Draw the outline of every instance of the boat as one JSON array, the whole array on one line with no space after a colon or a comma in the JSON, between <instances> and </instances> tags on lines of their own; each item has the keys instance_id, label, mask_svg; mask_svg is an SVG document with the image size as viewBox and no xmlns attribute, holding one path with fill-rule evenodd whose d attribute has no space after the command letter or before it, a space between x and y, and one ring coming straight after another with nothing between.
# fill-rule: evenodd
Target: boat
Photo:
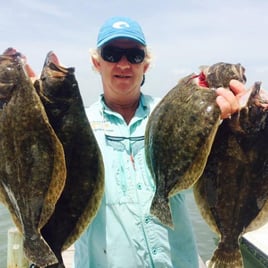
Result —
<instances>
[{"instance_id":1,"label":"boat","mask_svg":"<svg viewBox=\"0 0 268 268\"><path fill-rule=\"evenodd\" d=\"M242 253L244 264L244 268L268 268L268 224L267 222L264 226L256 230L249 232L246 233L241 237L240 242L240 248Z\"/></svg>"}]
</instances>

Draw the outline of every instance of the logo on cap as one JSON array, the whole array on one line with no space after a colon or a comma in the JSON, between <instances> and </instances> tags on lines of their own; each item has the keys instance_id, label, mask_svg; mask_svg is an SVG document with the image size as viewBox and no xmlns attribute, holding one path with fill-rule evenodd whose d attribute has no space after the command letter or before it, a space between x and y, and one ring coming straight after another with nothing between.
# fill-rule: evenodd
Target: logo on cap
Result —
<instances>
[{"instance_id":1,"label":"logo on cap","mask_svg":"<svg viewBox=\"0 0 268 268\"><path fill-rule=\"evenodd\" d=\"M119 21L115 22L112 26L113 28L120 29L124 28L128 28L131 26L126 22L122 21Z\"/></svg>"}]
</instances>

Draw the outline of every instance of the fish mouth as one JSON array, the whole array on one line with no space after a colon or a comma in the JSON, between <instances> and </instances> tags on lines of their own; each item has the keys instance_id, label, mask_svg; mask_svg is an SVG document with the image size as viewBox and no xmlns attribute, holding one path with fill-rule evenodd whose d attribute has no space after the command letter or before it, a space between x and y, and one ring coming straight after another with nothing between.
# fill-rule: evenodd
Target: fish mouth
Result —
<instances>
[{"instance_id":1,"label":"fish mouth","mask_svg":"<svg viewBox=\"0 0 268 268\"><path fill-rule=\"evenodd\" d=\"M246 92L243 96L241 96L239 101L241 109L242 108L246 107L250 107L253 105L260 107L262 107L264 111L268 110L268 93L262 89L261 88L261 82L257 81L259 82L255 82L253 86L249 89Z\"/></svg>"},{"instance_id":2,"label":"fish mouth","mask_svg":"<svg viewBox=\"0 0 268 268\"><path fill-rule=\"evenodd\" d=\"M61 64L58 58L54 52L52 51L50 51L47 56L45 63L45 64L50 65L48 64L52 63L56 65L61 65Z\"/></svg>"},{"instance_id":3,"label":"fish mouth","mask_svg":"<svg viewBox=\"0 0 268 268\"><path fill-rule=\"evenodd\" d=\"M255 82L253 86L249 89L247 91L244 95L240 97L239 103L241 108L238 112L232 115L229 122L230 127L233 132L248 135L254 135L260 131L267 131L268 107L268 97L267 92L261 89L261 82Z\"/></svg>"},{"instance_id":4,"label":"fish mouth","mask_svg":"<svg viewBox=\"0 0 268 268\"><path fill-rule=\"evenodd\" d=\"M55 78L59 78L64 77L68 74L73 74L75 70L73 67L66 68L66 67L62 65L55 53L52 51L50 51L47 55L46 60L45 58L44 68L47 67L47 75L51 76ZM41 78L42 78L46 75L44 74L45 73L41 74Z\"/></svg>"}]
</instances>

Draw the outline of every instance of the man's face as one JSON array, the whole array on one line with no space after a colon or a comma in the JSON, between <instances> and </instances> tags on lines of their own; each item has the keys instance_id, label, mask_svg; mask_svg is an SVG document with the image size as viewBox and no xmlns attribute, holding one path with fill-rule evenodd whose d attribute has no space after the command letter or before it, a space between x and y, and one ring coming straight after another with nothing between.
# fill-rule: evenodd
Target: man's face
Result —
<instances>
[{"instance_id":1,"label":"man's face","mask_svg":"<svg viewBox=\"0 0 268 268\"><path fill-rule=\"evenodd\" d=\"M140 92L140 87L143 77L143 75L146 71L149 65L145 60L140 63L130 63L124 54L118 62L110 62L103 59L100 54L99 60L94 62L93 62L95 66L101 75L105 93L121 96L134 94L135 95ZM130 39L117 39L112 41L105 45L123 49L134 48L145 49L142 45Z\"/></svg>"}]
</instances>

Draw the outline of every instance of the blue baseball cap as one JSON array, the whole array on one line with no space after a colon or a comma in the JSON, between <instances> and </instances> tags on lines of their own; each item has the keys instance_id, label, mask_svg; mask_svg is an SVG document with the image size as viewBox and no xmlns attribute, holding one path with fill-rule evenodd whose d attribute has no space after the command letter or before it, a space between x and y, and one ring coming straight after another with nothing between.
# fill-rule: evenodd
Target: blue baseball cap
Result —
<instances>
[{"instance_id":1,"label":"blue baseball cap","mask_svg":"<svg viewBox=\"0 0 268 268\"><path fill-rule=\"evenodd\" d=\"M97 46L98 48L102 46L106 43L112 40L119 38L129 38L134 40L145 46L146 46L146 43L144 35L141 26L135 21L127 17L123 17L117 16L118 17L113 17L109 19L104 23L100 29L97 40Z\"/></svg>"}]
</instances>

